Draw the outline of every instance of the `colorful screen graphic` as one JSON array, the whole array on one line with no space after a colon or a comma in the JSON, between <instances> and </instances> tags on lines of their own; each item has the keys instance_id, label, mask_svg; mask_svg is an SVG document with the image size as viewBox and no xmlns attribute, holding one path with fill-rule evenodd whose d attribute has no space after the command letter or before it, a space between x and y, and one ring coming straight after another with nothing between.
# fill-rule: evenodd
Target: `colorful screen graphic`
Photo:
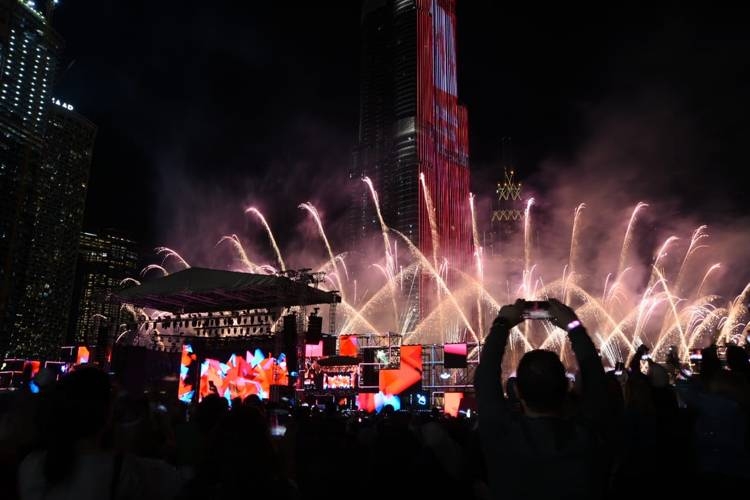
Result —
<instances>
[{"instance_id":1,"label":"colorful screen graphic","mask_svg":"<svg viewBox=\"0 0 750 500\"><path fill-rule=\"evenodd\" d=\"M460 408L461 402L464 396L463 392L445 392L444 395L444 413L452 416L457 418Z\"/></svg>"},{"instance_id":2,"label":"colorful screen graphic","mask_svg":"<svg viewBox=\"0 0 750 500\"><path fill-rule=\"evenodd\" d=\"M248 350L244 358L233 353L225 363L215 359L207 358L200 364L200 375L199 400L208 395L214 393L225 398L231 403L231 399L238 398L243 399L251 395L256 395L262 399L269 399L271 385L288 385L288 374L286 362L286 357L283 353L277 358L272 357L270 353L266 355L259 349L255 349L252 353Z\"/></svg>"},{"instance_id":3,"label":"colorful screen graphic","mask_svg":"<svg viewBox=\"0 0 750 500\"><path fill-rule=\"evenodd\" d=\"M226 363L212 357L199 360L191 345L183 344L178 389L178 398L185 402L191 402L195 394L194 381L194 372L199 371L198 401L213 393L225 398L230 402L235 398L243 399L251 395L256 395L262 399L269 399L271 385L288 385L289 381L285 354L281 354L275 359L270 353L266 354L260 349L246 352L245 357L232 353Z\"/></svg>"},{"instance_id":4,"label":"colorful screen graphic","mask_svg":"<svg viewBox=\"0 0 750 500\"><path fill-rule=\"evenodd\" d=\"M84 364L89 362L90 357L90 353L89 349L85 346L79 346L77 349L76 359L75 364Z\"/></svg>"},{"instance_id":5,"label":"colorful screen graphic","mask_svg":"<svg viewBox=\"0 0 750 500\"><path fill-rule=\"evenodd\" d=\"M358 341L356 335L341 335L339 338L339 355L343 356L347 356L358 357Z\"/></svg>"},{"instance_id":6,"label":"colorful screen graphic","mask_svg":"<svg viewBox=\"0 0 750 500\"><path fill-rule=\"evenodd\" d=\"M29 378L32 378L38 373L41 366L41 361L37 360L26 360L24 364L24 371L27 371Z\"/></svg>"},{"instance_id":7,"label":"colorful screen graphic","mask_svg":"<svg viewBox=\"0 0 750 500\"><path fill-rule=\"evenodd\" d=\"M354 387L354 372L344 373L327 373L323 375L323 389L348 389Z\"/></svg>"},{"instance_id":8,"label":"colorful screen graphic","mask_svg":"<svg viewBox=\"0 0 750 500\"><path fill-rule=\"evenodd\" d=\"M360 393L357 397L357 406L359 410L369 412L380 412L386 404L391 404L396 411L401 410L401 402L399 397L395 395L387 395L379 392L377 393Z\"/></svg>"},{"instance_id":9,"label":"colorful screen graphic","mask_svg":"<svg viewBox=\"0 0 750 500\"><path fill-rule=\"evenodd\" d=\"M192 346L188 344L183 344L181 358L180 370L178 384L178 399L186 403L192 402L195 393L192 380L190 376L191 370L191 366L197 363L197 358L193 351Z\"/></svg>"},{"instance_id":10,"label":"colorful screen graphic","mask_svg":"<svg viewBox=\"0 0 750 500\"><path fill-rule=\"evenodd\" d=\"M452 343L444 345L444 368L465 368L467 365L467 347L466 343Z\"/></svg>"},{"instance_id":11,"label":"colorful screen graphic","mask_svg":"<svg viewBox=\"0 0 750 500\"><path fill-rule=\"evenodd\" d=\"M422 379L422 345L402 345L400 348L400 367L397 369L381 369L379 372L379 389L383 394L390 395L397 395L407 390L415 387L419 387Z\"/></svg>"}]
</instances>

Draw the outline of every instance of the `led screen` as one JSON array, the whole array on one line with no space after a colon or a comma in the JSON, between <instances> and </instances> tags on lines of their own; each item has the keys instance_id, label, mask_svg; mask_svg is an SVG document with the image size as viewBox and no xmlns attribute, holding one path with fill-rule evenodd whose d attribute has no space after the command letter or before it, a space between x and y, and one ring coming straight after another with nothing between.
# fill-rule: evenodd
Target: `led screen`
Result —
<instances>
[{"instance_id":1,"label":"led screen","mask_svg":"<svg viewBox=\"0 0 750 500\"><path fill-rule=\"evenodd\" d=\"M212 358L198 360L190 345L184 345L182 354L178 395L181 400L188 402L194 397L195 391L190 373L192 364L200 362L198 394L199 401L208 395L213 393L225 398L231 403L232 399L239 398L243 399L251 395L256 395L262 399L269 399L271 385L288 385L289 377L286 362L286 356L282 353L278 358L274 358L271 353L265 353L259 348L252 351L247 351L245 356L235 354L231 354L226 362Z\"/></svg>"},{"instance_id":2,"label":"led screen","mask_svg":"<svg viewBox=\"0 0 750 500\"><path fill-rule=\"evenodd\" d=\"M323 375L323 389L348 389L354 387L354 373L327 373Z\"/></svg>"},{"instance_id":3,"label":"led screen","mask_svg":"<svg viewBox=\"0 0 750 500\"><path fill-rule=\"evenodd\" d=\"M323 342L322 340L316 344L305 344L305 354L306 358L318 358L323 356Z\"/></svg>"},{"instance_id":4,"label":"led screen","mask_svg":"<svg viewBox=\"0 0 750 500\"><path fill-rule=\"evenodd\" d=\"M379 372L379 388L380 392L390 395L397 395L407 390L417 387L421 384L422 376L422 345L402 345L400 348L400 365L398 369L381 369Z\"/></svg>"},{"instance_id":5,"label":"led screen","mask_svg":"<svg viewBox=\"0 0 750 500\"><path fill-rule=\"evenodd\" d=\"M79 346L77 349L76 359L75 364L84 364L89 362L90 357L90 353L89 349L85 346Z\"/></svg>"},{"instance_id":6,"label":"led screen","mask_svg":"<svg viewBox=\"0 0 750 500\"><path fill-rule=\"evenodd\" d=\"M193 352L192 346L188 344L183 344L181 358L180 370L178 384L178 399L189 404L192 400L195 393L193 384L193 380L191 376L191 365L197 363L196 355Z\"/></svg>"},{"instance_id":7,"label":"led screen","mask_svg":"<svg viewBox=\"0 0 750 500\"><path fill-rule=\"evenodd\" d=\"M369 412L380 412L385 405L389 404L393 406L394 410L401 410L401 402L399 397L395 395L387 395L379 392L377 393L360 393L357 397L357 406L359 410Z\"/></svg>"},{"instance_id":8,"label":"led screen","mask_svg":"<svg viewBox=\"0 0 750 500\"><path fill-rule=\"evenodd\" d=\"M460 409L461 401L465 395L461 392L445 392L444 395L444 413L452 416L457 417Z\"/></svg>"},{"instance_id":9,"label":"led screen","mask_svg":"<svg viewBox=\"0 0 750 500\"><path fill-rule=\"evenodd\" d=\"M465 368L467 365L467 347L466 343L453 343L444 345L444 368Z\"/></svg>"},{"instance_id":10,"label":"led screen","mask_svg":"<svg viewBox=\"0 0 750 500\"><path fill-rule=\"evenodd\" d=\"M288 385L288 373L286 363L286 356L282 353L277 360L269 352L266 356L259 348L252 353L248 350L245 357L232 354L226 363L213 359L207 358L200 365L200 376L199 400L211 393L217 394L225 398L229 401L238 397L242 399L254 394L263 399L269 399L271 385Z\"/></svg>"},{"instance_id":11,"label":"led screen","mask_svg":"<svg viewBox=\"0 0 750 500\"><path fill-rule=\"evenodd\" d=\"M29 378L32 378L38 373L41 366L41 361L37 360L27 360L24 364L24 370L28 372Z\"/></svg>"},{"instance_id":12,"label":"led screen","mask_svg":"<svg viewBox=\"0 0 750 500\"><path fill-rule=\"evenodd\" d=\"M358 338L354 335L341 335L339 338L339 355L344 356L350 356L354 357L358 356Z\"/></svg>"}]
</instances>

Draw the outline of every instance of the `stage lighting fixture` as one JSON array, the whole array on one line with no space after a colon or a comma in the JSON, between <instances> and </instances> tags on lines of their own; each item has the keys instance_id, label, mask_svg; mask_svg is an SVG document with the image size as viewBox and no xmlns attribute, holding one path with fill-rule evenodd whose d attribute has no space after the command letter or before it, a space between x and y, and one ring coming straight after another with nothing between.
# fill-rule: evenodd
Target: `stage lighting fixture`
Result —
<instances>
[{"instance_id":1,"label":"stage lighting fixture","mask_svg":"<svg viewBox=\"0 0 750 500\"><path fill-rule=\"evenodd\" d=\"M442 372L439 376L442 380L446 380L450 378L451 377L450 373L446 372Z\"/></svg>"}]
</instances>

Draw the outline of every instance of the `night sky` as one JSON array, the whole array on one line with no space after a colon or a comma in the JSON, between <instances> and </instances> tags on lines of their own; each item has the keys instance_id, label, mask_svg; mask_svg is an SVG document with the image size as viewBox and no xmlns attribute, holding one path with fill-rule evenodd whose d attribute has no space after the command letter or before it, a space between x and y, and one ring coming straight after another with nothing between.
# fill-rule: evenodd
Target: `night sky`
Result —
<instances>
[{"instance_id":1,"label":"night sky","mask_svg":"<svg viewBox=\"0 0 750 500\"><path fill-rule=\"evenodd\" d=\"M253 238L258 225L243 222L242 208L252 203L262 208L285 244L293 238L303 217L296 205L309 200L319 205L333 228L347 203L340 195L355 142L358 114L359 2L276 2L63 0L53 24L66 40L64 71L56 94L98 125L84 227L90 231L112 226L125 231L147 246L178 243L184 230L207 227L212 217L231 231ZM622 179L622 189L637 196L672 197L683 211L733 217L747 214L746 188L737 179L750 163L750 42L748 13L669 6L615 10L525 7L478 0L458 0L458 96L469 110L473 191L488 196L499 177L500 137L512 136L516 170L525 183L543 192L559 182L576 183L579 163L603 178ZM590 181L580 189L596 189Z\"/></svg>"}]
</instances>

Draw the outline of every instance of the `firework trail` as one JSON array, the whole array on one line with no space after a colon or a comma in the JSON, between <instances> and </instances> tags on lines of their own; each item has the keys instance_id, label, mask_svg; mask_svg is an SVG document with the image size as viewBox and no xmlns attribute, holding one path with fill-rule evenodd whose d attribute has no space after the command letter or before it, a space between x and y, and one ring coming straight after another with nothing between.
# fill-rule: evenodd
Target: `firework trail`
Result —
<instances>
[{"instance_id":1,"label":"firework trail","mask_svg":"<svg viewBox=\"0 0 750 500\"><path fill-rule=\"evenodd\" d=\"M470 192L470 209L472 228L472 232L474 248L474 254L476 261L476 269L478 282L483 290L483 280L482 249L479 243L479 235L477 225L474 198L475 200L474 194ZM478 330L481 335L484 331L483 319L484 315L482 308L482 297L478 294L476 299L477 311L477 318Z\"/></svg>"},{"instance_id":2,"label":"firework trail","mask_svg":"<svg viewBox=\"0 0 750 500\"><path fill-rule=\"evenodd\" d=\"M154 264L150 264L143 268L141 272L141 276L145 276L149 271L153 270L157 270L161 272L162 272L163 276L165 276L169 275L169 273L165 268L160 265Z\"/></svg>"},{"instance_id":3,"label":"firework trail","mask_svg":"<svg viewBox=\"0 0 750 500\"><path fill-rule=\"evenodd\" d=\"M632 230L637 214L641 208L645 208L649 205L640 201L634 209L628 224L622 246L619 264L618 267L617 275L620 276L625 268L625 264L632 237Z\"/></svg>"},{"instance_id":4,"label":"firework trail","mask_svg":"<svg viewBox=\"0 0 750 500\"><path fill-rule=\"evenodd\" d=\"M433 259L434 267L438 268L438 261L439 239L437 226L435 218L435 211L430 193L426 185L424 173L423 172L419 174L421 184L429 222L431 231L431 236Z\"/></svg>"},{"instance_id":5,"label":"firework trail","mask_svg":"<svg viewBox=\"0 0 750 500\"><path fill-rule=\"evenodd\" d=\"M531 217L531 207L534 203L534 198L530 198L527 202L524 217L524 237L525 263L524 270L528 271L530 267L531 257L531 230L530 225Z\"/></svg>"},{"instance_id":6,"label":"firework trail","mask_svg":"<svg viewBox=\"0 0 750 500\"><path fill-rule=\"evenodd\" d=\"M388 228L383 219L380 207L379 198L377 193L370 178L366 176L362 179L368 186L376 211L381 228L381 232L383 237L384 247L384 252L386 264L385 269L385 278L388 284L391 295L391 302L394 318L394 324L399 324L398 320L399 314L396 293L395 272L397 262L394 255L391 251L388 233Z\"/></svg>"},{"instance_id":7,"label":"firework trail","mask_svg":"<svg viewBox=\"0 0 750 500\"><path fill-rule=\"evenodd\" d=\"M329 255L331 264L333 269L337 270L336 260L322 224L318 211L310 202L299 204L298 208L305 210L311 215L316 223L320 236L324 242ZM344 288L339 278L337 277L339 288L343 302L344 296Z\"/></svg>"},{"instance_id":8,"label":"firework trail","mask_svg":"<svg viewBox=\"0 0 750 500\"><path fill-rule=\"evenodd\" d=\"M164 254L164 257L162 261L162 266L164 266L167 260L171 257L175 259L185 268L190 268L190 266L184 258L178 253L172 249L165 247L157 247L155 250L158 255Z\"/></svg>"},{"instance_id":9,"label":"firework trail","mask_svg":"<svg viewBox=\"0 0 750 500\"><path fill-rule=\"evenodd\" d=\"M235 234L223 236L216 244L215 246L219 246L222 242L229 242L237 252L246 271L253 273L262 273L262 269L248 258L247 254L237 235Z\"/></svg>"},{"instance_id":10,"label":"firework trail","mask_svg":"<svg viewBox=\"0 0 750 500\"><path fill-rule=\"evenodd\" d=\"M255 215L261 222L265 229L267 233L272 246L277 258L281 271L285 271L286 269L282 256L272 231L264 216L256 207L250 207L245 210L245 214L250 213Z\"/></svg>"}]
</instances>

